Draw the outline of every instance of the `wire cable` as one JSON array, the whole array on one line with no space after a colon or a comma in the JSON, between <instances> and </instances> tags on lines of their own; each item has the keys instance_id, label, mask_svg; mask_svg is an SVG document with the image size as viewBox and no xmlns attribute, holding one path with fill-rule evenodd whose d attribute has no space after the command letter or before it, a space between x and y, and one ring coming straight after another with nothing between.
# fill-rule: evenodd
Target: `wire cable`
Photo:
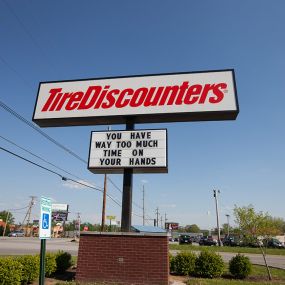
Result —
<instances>
[{"instance_id":1,"label":"wire cable","mask_svg":"<svg viewBox=\"0 0 285 285\"><path fill-rule=\"evenodd\" d=\"M6 104L0 100L0 107L1 107L8 112L17 118L30 127L39 133L54 144L56 145L65 151L79 160L84 163L87 164L87 161L79 156L69 149L48 135L44 132L38 127L34 124L29 121L15 111Z\"/></svg>"}]
</instances>

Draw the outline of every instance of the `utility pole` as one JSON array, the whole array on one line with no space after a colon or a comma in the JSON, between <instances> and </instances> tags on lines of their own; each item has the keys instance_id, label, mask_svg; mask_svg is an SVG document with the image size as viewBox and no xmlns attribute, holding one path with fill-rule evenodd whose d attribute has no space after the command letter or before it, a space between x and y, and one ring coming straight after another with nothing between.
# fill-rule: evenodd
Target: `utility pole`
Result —
<instances>
[{"instance_id":1,"label":"utility pole","mask_svg":"<svg viewBox=\"0 0 285 285\"><path fill-rule=\"evenodd\" d=\"M78 212L77 213L77 218L75 226L76 233L76 237L78 237L79 239L80 235L80 229L81 219L80 214L82 213Z\"/></svg>"},{"instance_id":2,"label":"utility pole","mask_svg":"<svg viewBox=\"0 0 285 285\"><path fill-rule=\"evenodd\" d=\"M142 189L143 195L143 227L145 224L145 192L144 183L143 185L143 191Z\"/></svg>"},{"instance_id":3,"label":"utility pole","mask_svg":"<svg viewBox=\"0 0 285 285\"><path fill-rule=\"evenodd\" d=\"M105 228L105 218L106 204L107 188L107 174L105 174L104 177L104 185L103 196L102 213L101 230L101 232L104 232ZM108 125L108 131L112 130L111 129L110 125L109 127Z\"/></svg>"},{"instance_id":4,"label":"utility pole","mask_svg":"<svg viewBox=\"0 0 285 285\"><path fill-rule=\"evenodd\" d=\"M164 228L165 228L166 223L168 219L167 218L167 214L165 212L165 219Z\"/></svg>"},{"instance_id":5,"label":"utility pole","mask_svg":"<svg viewBox=\"0 0 285 285\"><path fill-rule=\"evenodd\" d=\"M3 238L5 236L6 230L7 225L9 216L9 211L7 211L6 219L5 226L3 232Z\"/></svg>"},{"instance_id":6,"label":"utility pole","mask_svg":"<svg viewBox=\"0 0 285 285\"><path fill-rule=\"evenodd\" d=\"M105 174L104 177L104 186L103 197L102 214L101 233L102 232L104 232L105 226L105 218L106 202L107 186L107 174Z\"/></svg>"},{"instance_id":7,"label":"utility pole","mask_svg":"<svg viewBox=\"0 0 285 285\"><path fill-rule=\"evenodd\" d=\"M33 207L35 203L34 201L36 197L37 196L30 196L31 200L29 204L27 212L22 223L22 227L23 226L26 219L27 219L26 227L25 232L25 236L31 235L30 234L29 229L30 219L32 208Z\"/></svg>"},{"instance_id":8,"label":"utility pole","mask_svg":"<svg viewBox=\"0 0 285 285\"><path fill-rule=\"evenodd\" d=\"M226 214L227 220L227 236L229 236L229 221L230 215L228 214Z\"/></svg>"},{"instance_id":9,"label":"utility pole","mask_svg":"<svg viewBox=\"0 0 285 285\"><path fill-rule=\"evenodd\" d=\"M156 227L160 226L159 225L158 222L159 224L159 209L157 206L156 211Z\"/></svg>"},{"instance_id":10,"label":"utility pole","mask_svg":"<svg viewBox=\"0 0 285 285\"><path fill-rule=\"evenodd\" d=\"M161 224L161 228L163 228L163 217L161 215L160 220Z\"/></svg>"},{"instance_id":11,"label":"utility pole","mask_svg":"<svg viewBox=\"0 0 285 285\"><path fill-rule=\"evenodd\" d=\"M213 190L215 200L216 212L217 223L218 237L218 245L221 246L220 228L219 221L218 203L218 199L217 196L220 192L220 190Z\"/></svg>"}]
</instances>

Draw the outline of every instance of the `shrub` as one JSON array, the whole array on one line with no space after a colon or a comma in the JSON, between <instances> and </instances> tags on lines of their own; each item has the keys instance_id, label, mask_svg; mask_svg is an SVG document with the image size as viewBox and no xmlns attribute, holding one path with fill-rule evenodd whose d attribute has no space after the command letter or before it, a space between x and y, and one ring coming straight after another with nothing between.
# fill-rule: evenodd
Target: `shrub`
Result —
<instances>
[{"instance_id":1,"label":"shrub","mask_svg":"<svg viewBox=\"0 0 285 285\"><path fill-rule=\"evenodd\" d=\"M50 277L52 274L56 272L57 268L56 265L57 267L56 260L56 254L51 253L47 253L45 257L45 275L46 277Z\"/></svg>"},{"instance_id":2,"label":"shrub","mask_svg":"<svg viewBox=\"0 0 285 285\"><path fill-rule=\"evenodd\" d=\"M19 261L14 258L9 257L7 258L0 258L0 279L1 285L17 285L21 284L22 272L22 265Z\"/></svg>"},{"instance_id":3,"label":"shrub","mask_svg":"<svg viewBox=\"0 0 285 285\"><path fill-rule=\"evenodd\" d=\"M195 268L195 264L196 256L194 253L190 252L182 252L173 257L172 265L172 269L174 273L181 275L190 275L194 273Z\"/></svg>"},{"instance_id":4,"label":"shrub","mask_svg":"<svg viewBox=\"0 0 285 285\"><path fill-rule=\"evenodd\" d=\"M195 267L195 271L198 276L208 278L220 277L222 274L224 270L224 263L221 256L220 255L213 252L204 251L199 254L199 255L196 260Z\"/></svg>"},{"instance_id":5,"label":"shrub","mask_svg":"<svg viewBox=\"0 0 285 285\"><path fill-rule=\"evenodd\" d=\"M175 270L174 265L175 257L173 255L169 254L169 262L170 272L173 272L173 274Z\"/></svg>"},{"instance_id":6,"label":"shrub","mask_svg":"<svg viewBox=\"0 0 285 285\"><path fill-rule=\"evenodd\" d=\"M22 256L16 259L23 265L22 272L21 284L27 284L32 282L38 278L39 276L39 270L40 264L39 257L30 255L31 256Z\"/></svg>"},{"instance_id":7,"label":"shrub","mask_svg":"<svg viewBox=\"0 0 285 285\"><path fill-rule=\"evenodd\" d=\"M57 272L62 273L64 273L70 266L71 268L72 263L72 259L71 254L67 252L59 251L56 255L56 262Z\"/></svg>"},{"instance_id":8,"label":"shrub","mask_svg":"<svg viewBox=\"0 0 285 285\"><path fill-rule=\"evenodd\" d=\"M242 279L246 278L251 272L252 270L252 265L248 257L238 254L230 260L229 265L229 269L231 273L235 278Z\"/></svg>"}]
</instances>

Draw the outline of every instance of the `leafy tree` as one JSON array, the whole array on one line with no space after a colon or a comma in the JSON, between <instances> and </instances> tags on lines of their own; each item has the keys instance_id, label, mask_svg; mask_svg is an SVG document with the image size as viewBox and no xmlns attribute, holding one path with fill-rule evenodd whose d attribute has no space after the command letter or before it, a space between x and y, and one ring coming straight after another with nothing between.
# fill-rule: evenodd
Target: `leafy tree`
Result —
<instances>
[{"instance_id":1,"label":"leafy tree","mask_svg":"<svg viewBox=\"0 0 285 285\"><path fill-rule=\"evenodd\" d=\"M191 224L193 225L186 225L185 228L185 232L194 233L200 233L201 231L199 227L195 224Z\"/></svg>"},{"instance_id":2,"label":"leafy tree","mask_svg":"<svg viewBox=\"0 0 285 285\"><path fill-rule=\"evenodd\" d=\"M13 214L9 211L4 211L6 210L0 212L0 219L1 219L5 222L6 222L7 216L8 213L8 219L7 224L13 224L15 219L13 216Z\"/></svg>"},{"instance_id":3,"label":"leafy tree","mask_svg":"<svg viewBox=\"0 0 285 285\"><path fill-rule=\"evenodd\" d=\"M260 244L259 237L268 239L281 233L279 220L277 220L268 215L268 213L260 212L256 212L253 206L249 205L250 206L240 207L235 206L234 211L234 215L236 219L235 221L239 228L240 232L248 243L258 244L262 253L266 267L268 272L268 276L270 280L272 279L270 271L267 265L266 256L261 243Z\"/></svg>"}]
</instances>

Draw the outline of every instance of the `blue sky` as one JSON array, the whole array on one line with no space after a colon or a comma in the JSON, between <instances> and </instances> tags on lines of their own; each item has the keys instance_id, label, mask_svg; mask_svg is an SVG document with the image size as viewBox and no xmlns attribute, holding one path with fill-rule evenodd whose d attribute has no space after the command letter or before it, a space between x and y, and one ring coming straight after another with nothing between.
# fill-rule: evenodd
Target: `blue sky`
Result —
<instances>
[{"instance_id":1,"label":"blue sky","mask_svg":"<svg viewBox=\"0 0 285 285\"><path fill-rule=\"evenodd\" d=\"M233 223L232 209L234 205L243 206L251 204L259 211L266 211L273 216L285 218L284 210L285 186L284 178L285 158L284 106L285 34L284 1L209 1L37 1L33 0L19 1L1 0L0 5L0 73L1 83L0 100L31 122L39 82L44 81L143 74L196 71L235 68L240 112L237 121L152 124L137 125L136 128L167 128L169 141L169 174L134 175L133 199L137 205L142 205L142 183L146 190L146 212L153 219L155 207L159 207L160 214L166 213L169 220L178 222L183 225L196 223L203 228L215 227L215 211L212 189L220 189L221 223L226 222L225 214L230 214ZM58 203L69 203L71 212L70 218L75 217L75 212L82 212L82 221L101 222L102 193L65 183L57 177L1 151L0 156L1 178L1 190L0 209L26 207L30 195L51 197ZM85 164L63 151L0 107L0 135L12 141L96 186L103 186L103 175L95 175L89 172ZM96 130L105 130L107 126L43 128L47 134L85 159L88 157L90 132ZM18 154L51 168L0 138L0 145ZM121 208L108 199L107 214L120 218ZM108 193L120 201L121 193L109 182ZM110 175L111 180L121 189L122 175ZM33 217L37 218L39 210L38 203L33 209ZM20 222L23 218L24 212L18 211L15 215ZM134 205L133 210L138 216L142 215L141 209ZM135 215L132 223L139 224L143 220ZM124 129L125 125L113 125L112 129Z\"/></svg>"}]
</instances>

